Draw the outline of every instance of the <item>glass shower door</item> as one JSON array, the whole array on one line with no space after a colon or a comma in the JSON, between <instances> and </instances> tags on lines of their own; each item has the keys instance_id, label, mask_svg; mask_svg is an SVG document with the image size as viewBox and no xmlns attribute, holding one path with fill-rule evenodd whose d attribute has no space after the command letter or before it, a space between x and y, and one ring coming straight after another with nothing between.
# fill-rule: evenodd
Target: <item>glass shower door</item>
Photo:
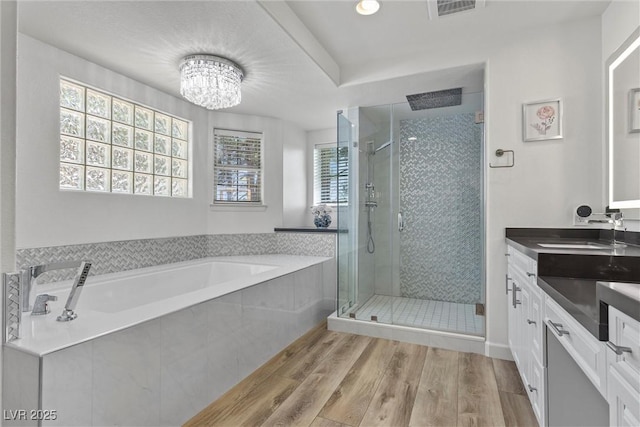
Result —
<instances>
[{"instance_id":1,"label":"glass shower door","mask_svg":"<svg viewBox=\"0 0 640 427\"><path fill-rule=\"evenodd\" d=\"M338 293L337 297L338 303L338 316L348 316L357 299L357 224L355 220L356 216L357 203L351 202L357 199L357 190L353 184L354 173L352 168L357 168L357 148L354 143L354 125L339 111L337 115L337 150L347 154L348 162L348 170L337 173L347 174L348 196L346 202L338 200L337 209L338 230L337 237L337 249Z\"/></svg>"},{"instance_id":2,"label":"glass shower door","mask_svg":"<svg viewBox=\"0 0 640 427\"><path fill-rule=\"evenodd\" d=\"M393 105L398 149L394 152L396 203L398 218L397 238L393 240L399 267L399 296L394 303L394 324L478 335L484 335L483 299L484 295L483 208L483 177L482 164L483 142L483 123L477 120L475 112L482 110L483 101L481 93L465 94L465 102L459 106L413 111L407 103Z\"/></svg>"}]
</instances>

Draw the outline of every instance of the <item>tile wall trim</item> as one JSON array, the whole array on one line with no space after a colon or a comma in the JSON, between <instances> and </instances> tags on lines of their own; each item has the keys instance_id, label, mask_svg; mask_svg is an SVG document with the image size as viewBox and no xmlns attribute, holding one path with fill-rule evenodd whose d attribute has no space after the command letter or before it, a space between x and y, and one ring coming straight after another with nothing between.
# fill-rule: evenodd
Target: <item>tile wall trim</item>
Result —
<instances>
[{"instance_id":1,"label":"tile wall trim","mask_svg":"<svg viewBox=\"0 0 640 427\"><path fill-rule=\"evenodd\" d=\"M302 233L256 233L254 234L219 234L186 236L152 239L143 239L21 249L16 250L16 265L17 271L30 266L55 262L87 259L93 261L90 275L99 275L214 256L279 254L335 257L335 235ZM73 279L75 270L63 271L46 272L38 281L43 283Z\"/></svg>"}]
</instances>

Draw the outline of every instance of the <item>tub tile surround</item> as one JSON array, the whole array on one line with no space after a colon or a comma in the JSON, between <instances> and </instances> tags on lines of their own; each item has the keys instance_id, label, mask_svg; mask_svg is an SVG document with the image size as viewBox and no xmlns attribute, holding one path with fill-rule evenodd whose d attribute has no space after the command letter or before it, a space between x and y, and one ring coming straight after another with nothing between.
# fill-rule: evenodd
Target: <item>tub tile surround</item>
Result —
<instances>
[{"instance_id":1,"label":"tub tile surround","mask_svg":"<svg viewBox=\"0 0 640 427\"><path fill-rule=\"evenodd\" d=\"M92 382L85 380L93 377L93 344L89 342L70 347L68 351L52 353L49 357L43 359L42 370L42 409L54 409L58 412L68 414L66 422L72 425L80 425L91 421L92 402L94 398L92 394Z\"/></svg>"},{"instance_id":2,"label":"tub tile surround","mask_svg":"<svg viewBox=\"0 0 640 427\"><path fill-rule=\"evenodd\" d=\"M246 255L278 254L333 257L335 253L335 235L303 233L257 233L253 234L220 234L187 236L153 239L145 239L20 249L16 250L16 266L18 270L30 266L59 261L87 259L94 261L89 275L99 275L208 257ZM76 271L68 270L47 272L38 279L39 283L55 282L72 279Z\"/></svg>"},{"instance_id":3,"label":"tub tile surround","mask_svg":"<svg viewBox=\"0 0 640 427\"><path fill-rule=\"evenodd\" d=\"M39 383L39 358L5 346L3 350L3 389L12 391L3 393L3 409L8 411L29 408L37 408L39 401L38 387ZM25 426L37 426L37 421L29 420L17 421L14 425ZM13 425L8 422L4 421L3 425ZM13 369L6 369L9 365Z\"/></svg>"},{"instance_id":4,"label":"tub tile surround","mask_svg":"<svg viewBox=\"0 0 640 427\"><path fill-rule=\"evenodd\" d=\"M17 381L24 375L35 377L35 381L28 381L19 388L25 392L5 403L23 409L25 404L38 405L38 374L42 377L41 409L58 409L58 419L42 425L79 425L178 425L183 423L327 316L334 308L327 310L323 300L323 285L324 263L317 263L291 273L101 337L42 356L41 371L38 370L38 358L7 347L9 355L5 368L5 386L11 386L7 381ZM60 392L70 381L72 386L68 393ZM11 354L16 356L11 364Z\"/></svg>"}]
</instances>

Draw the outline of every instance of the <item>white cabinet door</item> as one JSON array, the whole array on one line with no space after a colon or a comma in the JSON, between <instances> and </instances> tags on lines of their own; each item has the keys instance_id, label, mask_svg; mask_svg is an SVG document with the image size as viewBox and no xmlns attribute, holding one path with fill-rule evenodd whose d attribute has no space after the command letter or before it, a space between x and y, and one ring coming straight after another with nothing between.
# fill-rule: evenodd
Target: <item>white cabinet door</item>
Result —
<instances>
[{"instance_id":1,"label":"white cabinet door","mask_svg":"<svg viewBox=\"0 0 640 427\"><path fill-rule=\"evenodd\" d=\"M609 420L611 426L635 427L640 426L640 398L637 391L626 381L622 377L614 367L610 367L609 371L608 382Z\"/></svg>"},{"instance_id":2,"label":"white cabinet door","mask_svg":"<svg viewBox=\"0 0 640 427\"><path fill-rule=\"evenodd\" d=\"M609 323L609 341L607 351L608 372L607 397L609 404L610 426L640 426L640 322L632 318L609 305L608 311Z\"/></svg>"},{"instance_id":3,"label":"white cabinet door","mask_svg":"<svg viewBox=\"0 0 640 427\"><path fill-rule=\"evenodd\" d=\"M528 329L524 327L524 318L527 316L523 313L523 309L526 305L523 302L523 281L517 271L513 270L513 274L511 282L511 289L508 296L508 321L509 343L514 360L521 374L526 378L527 366L527 359L526 355L527 339L526 334Z\"/></svg>"},{"instance_id":4,"label":"white cabinet door","mask_svg":"<svg viewBox=\"0 0 640 427\"><path fill-rule=\"evenodd\" d=\"M529 364L530 368L529 383L525 385L534 413L538 421L540 427L545 427L545 414L544 410L545 406L545 397L544 371L542 365L532 357Z\"/></svg>"},{"instance_id":5,"label":"white cabinet door","mask_svg":"<svg viewBox=\"0 0 640 427\"><path fill-rule=\"evenodd\" d=\"M543 359L542 334L544 324L543 316L542 293L537 284L537 262L512 247L508 247L509 252L508 263L508 274L506 280L507 290L509 344L519 372L540 426L545 426L545 390L544 379L545 373L542 363Z\"/></svg>"},{"instance_id":6,"label":"white cabinet door","mask_svg":"<svg viewBox=\"0 0 640 427\"><path fill-rule=\"evenodd\" d=\"M614 365L619 373L622 374L624 379L640 392L640 322L623 313L614 307L608 306L609 334L608 362L610 366ZM618 354L614 353L614 349L618 349Z\"/></svg>"},{"instance_id":7,"label":"white cabinet door","mask_svg":"<svg viewBox=\"0 0 640 427\"><path fill-rule=\"evenodd\" d=\"M598 340L592 335L558 304L551 297L545 296L545 322L548 326L550 331L556 335L559 341L598 390L602 396L606 398L607 392L606 386L607 372L607 356L605 343Z\"/></svg>"},{"instance_id":8,"label":"white cabinet door","mask_svg":"<svg viewBox=\"0 0 640 427\"><path fill-rule=\"evenodd\" d=\"M531 338L531 329L527 323L527 319L529 316L528 309L531 295L530 288L527 284L520 281L519 292L516 287L516 303L518 315L518 334L520 335L520 339L518 351L521 363L523 367L523 379L525 386L531 382L530 376L531 372L530 366L531 362L531 352L530 348Z\"/></svg>"},{"instance_id":9,"label":"white cabinet door","mask_svg":"<svg viewBox=\"0 0 640 427\"><path fill-rule=\"evenodd\" d=\"M527 317L525 321L529 330L529 334L530 352L532 357L536 359L541 365L544 359L543 354L543 331L542 300L540 292L536 292L538 289L531 289L528 305Z\"/></svg>"}]
</instances>

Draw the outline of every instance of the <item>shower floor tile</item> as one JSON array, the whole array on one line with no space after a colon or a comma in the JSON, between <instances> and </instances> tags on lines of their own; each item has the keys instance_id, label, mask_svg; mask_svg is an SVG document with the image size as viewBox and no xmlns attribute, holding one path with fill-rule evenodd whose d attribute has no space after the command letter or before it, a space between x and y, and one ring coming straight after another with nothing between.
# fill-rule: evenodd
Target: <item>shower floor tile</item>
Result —
<instances>
[{"instance_id":1,"label":"shower floor tile","mask_svg":"<svg viewBox=\"0 0 640 427\"><path fill-rule=\"evenodd\" d=\"M475 315L475 304L466 304L410 298L379 295L374 295L356 310L356 319L370 321L372 316L376 316L379 323L391 323L399 325L455 332L474 335L484 335L484 316Z\"/></svg>"}]
</instances>

